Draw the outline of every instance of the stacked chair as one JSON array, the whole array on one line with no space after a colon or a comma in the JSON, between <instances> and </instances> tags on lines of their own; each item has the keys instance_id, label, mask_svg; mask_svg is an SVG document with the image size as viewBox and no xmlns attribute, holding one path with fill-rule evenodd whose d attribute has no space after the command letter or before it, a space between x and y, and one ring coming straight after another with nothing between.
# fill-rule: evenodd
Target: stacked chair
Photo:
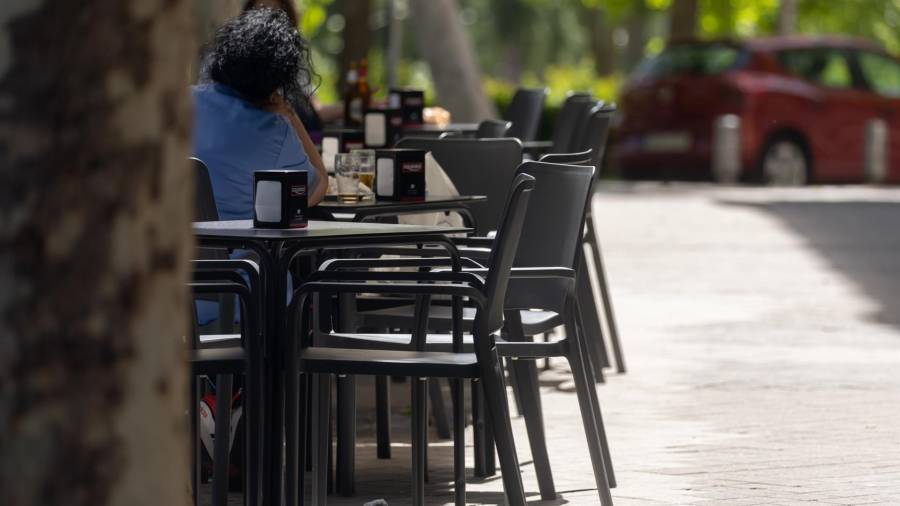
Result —
<instances>
[{"instance_id":1,"label":"stacked chair","mask_svg":"<svg viewBox=\"0 0 900 506\"><path fill-rule=\"evenodd\" d=\"M218 300L220 311L217 323L220 334L202 335L195 317L190 343L189 363L191 367L190 414L193 464L192 469L192 488L196 504L200 504L197 495L200 485L200 446L198 442L198 409L199 401L197 380L202 377L215 379L215 434L221 436L214 439L212 484L212 505L226 506L229 483L229 455L233 386L235 377L245 377L245 386L241 392L245 420L243 476L246 506L256 506L260 498L261 444L261 420L262 332L260 321L262 306L261 281L256 263L246 260L231 260L223 250L201 250L199 256L209 258L192 261L193 279L188 285L196 299ZM207 168L201 161L193 159L197 191L195 219L199 221L213 221L218 219ZM235 297L240 311L239 333L221 334L231 330ZM190 313L197 316L192 306Z\"/></svg>"},{"instance_id":2,"label":"stacked chair","mask_svg":"<svg viewBox=\"0 0 900 506\"><path fill-rule=\"evenodd\" d=\"M312 424L313 501L317 506L325 504L329 438L330 375L341 374L391 375L412 377L413 434L412 453L412 503L417 506L425 504L424 487L426 433L426 392L421 377L454 377L454 473L456 504L465 505L464 444L464 398L461 379L470 378L480 383L487 398L488 418L497 446L508 505L525 505L525 500L510 422L503 376L496 345L497 333L503 326L504 300L535 179L523 171L513 181L486 268L473 272L446 271L420 272L321 271L295 292L295 314L299 316L298 335L288 348L288 382L287 401L295 404L287 409L299 411L306 406L304 382L312 379L312 412L308 417ZM416 297L417 321L413 334L396 337L406 341L396 348L337 347L338 341L352 340L358 335L329 333L327 323L309 321L306 305L314 299L320 304L324 294L361 293L406 294ZM461 311L456 311L450 350L428 351L428 324L430 299L441 295L453 297L457 308L460 298L465 297L476 306L469 340L463 338ZM288 416L295 423L287 427L287 476L297 476L306 448L302 423L308 416ZM296 494L287 494L288 505L295 504ZM434 266L434 261L425 258L421 266ZM392 265L389 259L378 265Z\"/></svg>"}]
</instances>

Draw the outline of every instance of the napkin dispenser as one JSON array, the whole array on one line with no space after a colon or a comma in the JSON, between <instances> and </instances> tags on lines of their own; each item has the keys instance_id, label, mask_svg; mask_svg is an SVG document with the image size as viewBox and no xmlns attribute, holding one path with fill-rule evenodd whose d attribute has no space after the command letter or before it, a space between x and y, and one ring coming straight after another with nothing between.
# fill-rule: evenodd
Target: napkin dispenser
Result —
<instances>
[{"instance_id":1,"label":"napkin dispenser","mask_svg":"<svg viewBox=\"0 0 900 506\"><path fill-rule=\"evenodd\" d=\"M398 108L372 108L367 110L364 116L365 144L367 148L384 148L392 146L400 136L402 132L403 122L402 111Z\"/></svg>"},{"instance_id":2,"label":"napkin dispenser","mask_svg":"<svg viewBox=\"0 0 900 506\"><path fill-rule=\"evenodd\" d=\"M425 183L425 159L426 151L414 149L378 149L376 153L376 196L380 199L400 201L420 201L425 199L426 192Z\"/></svg>"},{"instance_id":3,"label":"napkin dispenser","mask_svg":"<svg viewBox=\"0 0 900 506\"><path fill-rule=\"evenodd\" d=\"M417 126L424 123L423 118L424 104L425 100L424 91L412 89L392 88L389 93L389 103L391 108L399 108L401 111L403 126Z\"/></svg>"},{"instance_id":4,"label":"napkin dispenser","mask_svg":"<svg viewBox=\"0 0 900 506\"><path fill-rule=\"evenodd\" d=\"M254 172L254 228L306 228L308 224L308 175L307 171L285 170L265 170Z\"/></svg>"},{"instance_id":5,"label":"napkin dispenser","mask_svg":"<svg viewBox=\"0 0 900 506\"><path fill-rule=\"evenodd\" d=\"M323 134L321 145L322 159L328 172L334 172L334 163L335 155L339 153L347 153L356 149L363 149L365 146L365 135L363 129L328 129Z\"/></svg>"}]
</instances>

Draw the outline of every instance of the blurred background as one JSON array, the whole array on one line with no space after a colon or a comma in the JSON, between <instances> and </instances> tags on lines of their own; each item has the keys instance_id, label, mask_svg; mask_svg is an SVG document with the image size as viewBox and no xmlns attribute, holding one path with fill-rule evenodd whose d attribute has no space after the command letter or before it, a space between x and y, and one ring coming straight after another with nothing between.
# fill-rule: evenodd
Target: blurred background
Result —
<instances>
[{"instance_id":1,"label":"blurred background","mask_svg":"<svg viewBox=\"0 0 900 506\"><path fill-rule=\"evenodd\" d=\"M747 38L778 34L844 34L872 39L894 55L900 51L900 0L456 0L454 19L443 19L444 24L460 23L473 45L488 98L502 112L517 86L549 86L547 123L551 121L568 90L589 90L603 100L617 100L623 83L643 58L660 53L669 39L690 37L713 38L728 37ZM425 89L429 103L441 100L435 92L432 66L441 62L427 61L416 26L423 18L414 11L440 7L443 2L430 0L298 0L303 35L311 39L322 82L318 92L323 103L339 101L342 80L350 61L368 57L371 80L382 94L392 84Z\"/></svg>"}]
</instances>

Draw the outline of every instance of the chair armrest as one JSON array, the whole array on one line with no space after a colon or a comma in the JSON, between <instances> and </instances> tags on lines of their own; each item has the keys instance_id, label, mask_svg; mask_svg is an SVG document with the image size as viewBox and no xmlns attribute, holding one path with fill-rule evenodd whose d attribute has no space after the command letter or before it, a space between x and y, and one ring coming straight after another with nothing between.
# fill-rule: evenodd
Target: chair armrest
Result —
<instances>
[{"instance_id":1,"label":"chair armrest","mask_svg":"<svg viewBox=\"0 0 900 506\"><path fill-rule=\"evenodd\" d=\"M443 283L466 283L479 289L483 288L483 279L476 274L469 272L447 271L417 272L392 272L370 271L318 271L308 276L308 282L343 281L397 281ZM365 293L374 293L366 289Z\"/></svg>"},{"instance_id":2,"label":"chair armrest","mask_svg":"<svg viewBox=\"0 0 900 506\"><path fill-rule=\"evenodd\" d=\"M461 237L452 239L454 243L458 246L481 248L492 248L494 244L494 238L473 236L471 237Z\"/></svg>"},{"instance_id":3,"label":"chair armrest","mask_svg":"<svg viewBox=\"0 0 900 506\"><path fill-rule=\"evenodd\" d=\"M320 265L319 271L334 271L348 269L391 268L452 267L452 259L448 257L429 257L427 258L402 258L396 259L392 258L388 259L382 258L363 258L351 259L337 258L327 260ZM481 264L461 256L460 261L463 267L482 268ZM417 249L410 249L409 254L411 255L423 250Z\"/></svg>"},{"instance_id":4,"label":"chair armrest","mask_svg":"<svg viewBox=\"0 0 900 506\"><path fill-rule=\"evenodd\" d=\"M575 278L575 272L573 269L561 267L513 267L510 272L510 279L571 279L573 282ZM488 269L464 269L463 273L473 273L481 275L486 275Z\"/></svg>"},{"instance_id":5,"label":"chair armrest","mask_svg":"<svg viewBox=\"0 0 900 506\"><path fill-rule=\"evenodd\" d=\"M353 282L311 281L304 284L294 291L294 296L302 296L307 294L320 292L333 293L363 293L421 295L443 295L461 297L467 297L481 307L485 307L486 301L483 293L477 288L468 284L452 283L365 283Z\"/></svg>"},{"instance_id":6,"label":"chair armrest","mask_svg":"<svg viewBox=\"0 0 900 506\"><path fill-rule=\"evenodd\" d=\"M243 283L227 282L192 282L187 284L194 295L209 294L235 294L238 298L242 307L244 316L242 323L247 330L245 337L248 348L258 349L262 349L260 345L262 343L259 311L260 305L251 303L254 292Z\"/></svg>"}]
</instances>

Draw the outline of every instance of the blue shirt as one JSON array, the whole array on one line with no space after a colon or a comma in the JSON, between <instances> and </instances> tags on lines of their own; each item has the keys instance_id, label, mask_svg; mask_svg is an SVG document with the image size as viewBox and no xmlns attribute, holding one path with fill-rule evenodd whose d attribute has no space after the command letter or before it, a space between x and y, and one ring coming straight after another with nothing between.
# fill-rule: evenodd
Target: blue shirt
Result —
<instances>
[{"instance_id":1,"label":"blue shirt","mask_svg":"<svg viewBox=\"0 0 900 506\"><path fill-rule=\"evenodd\" d=\"M221 220L253 219L253 173L257 170L280 169L307 170L309 189L316 188L318 181L318 174L306 154L295 131L288 121L280 115L259 108L244 99L233 89L218 83L207 83L192 87L195 119L193 134L193 155L207 164L218 213ZM197 301L199 324L206 325L218 317L218 302Z\"/></svg>"},{"instance_id":2,"label":"blue shirt","mask_svg":"<svg viewBox=\"0 0 900 506\"><path fill-rule=\"evenodd\" d=\"M253 219L253 174L255 170L288 169L306 170L308 174L308 186L311 190L317 186L318 174L306 154L295 131L287 120L280 115L261 109L245 100L233 89L218 83L199 84L192 88L195 119L193 135L193 154L207 165L220 220Z\"/></svg>"}]
</instances>

